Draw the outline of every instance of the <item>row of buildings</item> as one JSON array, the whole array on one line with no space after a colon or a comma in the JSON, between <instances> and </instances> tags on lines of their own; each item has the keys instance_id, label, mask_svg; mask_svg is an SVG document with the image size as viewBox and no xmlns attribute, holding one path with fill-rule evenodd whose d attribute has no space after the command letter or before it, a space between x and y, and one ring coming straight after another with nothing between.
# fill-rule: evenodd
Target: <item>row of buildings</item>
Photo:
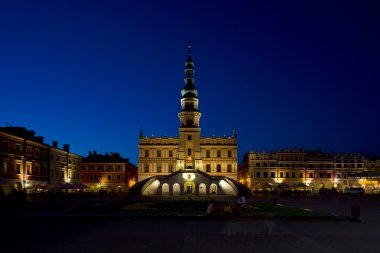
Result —
<instances>
[{"instance_id":1,"label":"row of buildings","mask_svg":"<svg viewBox=\"0 0 380 253\"><path fill-rule=\"evenodd\" d=\"M279 186L285 188L293 190L301 189L307 189L313 191L323 188L335 188L339 191L343 191L345 188L359 186L364 187L367 191L371 191L379 189L380 170L380 158L375 158L367 157L361 154L326 153L319 151L306 151L302 149L287 149L270 153L266 152L259 153L251 151L244 155L243 162L239 165L238 172L238 181L255 191L270 191L275 189Z\"/></svg>"},{"instance_id":2,"label":"row of buildings","mask_svg":"<svg viewBox=\"0 0 380 253\"><path fill-rule=\"evenodd\" d=\"M237 136L235 130L230 137L201 137L200 119L202 114L199 109L198 91L194 83L194 65L191 55L191 46L189 46L185 69L184 85L181 91L179 118L179 134L175 137L147 137L140 131L138 148L139 152L138 168L116 153L99 154L94 151L84 157L71 153L68 144L58 149L58 143L54 141L52 146L44 144L42 137L35 136L35 132L20 128L8 127L0 128L0 183L5 190L31 188L47 184L59 187L78 184L93 192L103 188L109 191L126 192L137 182L134 192L144 195L171 195L194 194L206 195L219 194L237 195L252 191L264 191L278 189L298 190L315 190L335 187L340 191L349 186L362 186L369 190L379 189L380 159L371 159L359 154L329 154L318 151L308 152L301 149L283 150L271 153L260 153L250 152L245 155L242 163L238 166Z\"/></svg>"},{"instance_id":3,"label":"row of buildings","mask_svg":"<svg viewBox=\"0 0 380 253\"><path fill-rule=\"evenodd\" d=\"M138 176L141 187L140 191L143 195L178 194L220 194L239 194L239 186L243 185L253 191L273 191L278 189L315 191L321 188L330 188L334 187L341 191L345 188L351 186L362 186L369 190L379 189L380 167L380 159L371 159L359 154L327 154L319 151L307 152L301 149L283 150L271 153L260 153L250 152L245 155L242 163L238 166L237 157L237 136L235 130L230 137L201 137L200 119L202 115L198 107L199 103L198 92L194 84L194 65L189 46L187 59L185 63L185 71L184 85L181 91L179 118L179 133L177 137L145 137L141 131L139 141ZM237 181L242 185L237 185Z\"/></svg>"},{"instance_id":4,"label":"row of buildings","mask_svg":"<svg viewBox=\"0 0 380 253\"><path fill-rule=\"evenodd\" d=\"M95 152L90 152L88 157L83 157L70 151L70 147L67 143L60 148L57 141L53 141L52 145L44 144L44 138L36 135L34 131L28 130L24 127L14 127L9 126L0 128L0 185L3 192L8 193L14 190L19 190L26 189L29 191L35 191L45 189L50 189L55 190L66 189L70 191L74 191L80 189L97 190L101 188L111 191L119 191L126 192L137 180L137 168L126 159L122 158L118 153L113 153L102 155Z\"/></svg>"}]
</instances>

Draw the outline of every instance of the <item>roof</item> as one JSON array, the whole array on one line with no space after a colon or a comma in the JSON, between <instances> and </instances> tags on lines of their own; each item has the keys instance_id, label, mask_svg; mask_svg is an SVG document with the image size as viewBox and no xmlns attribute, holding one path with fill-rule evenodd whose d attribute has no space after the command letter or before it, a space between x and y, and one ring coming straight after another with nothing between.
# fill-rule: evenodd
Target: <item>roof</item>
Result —
<instances>
[{"instance_id":1,"label":"roof","mask_svg":"<svg viewBox=\"0 0 380 253\"><path fill-rule=\"evenodd\" d=\"M350 177L355 177L372 178L380 178L380 171L366 171L364 172L352 174L351 173Z\"/></svg>"}]
</instances>

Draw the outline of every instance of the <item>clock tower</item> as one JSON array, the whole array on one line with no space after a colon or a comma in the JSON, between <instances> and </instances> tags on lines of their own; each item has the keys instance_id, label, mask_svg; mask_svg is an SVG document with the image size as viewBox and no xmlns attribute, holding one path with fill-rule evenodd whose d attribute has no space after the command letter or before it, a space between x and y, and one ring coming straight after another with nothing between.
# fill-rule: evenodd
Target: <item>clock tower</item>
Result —
<instances>
[{"instance_id":1,"label":"clock tower","mask_svg":"<svg viewBox=\"0 0 380 253\"><path fill-rule=\"evenodd\" d=\"M182 169L198 169L202 168L200 133L201 130L199 124L201 114L198 109L198 92L194 84L194 64L191 57L191 44L188 47L188 55L185 64L185 84L181 92L181 110L178 114L180 120L179 137L179 144L177 165Z\"/></svg>"}]
</instances>

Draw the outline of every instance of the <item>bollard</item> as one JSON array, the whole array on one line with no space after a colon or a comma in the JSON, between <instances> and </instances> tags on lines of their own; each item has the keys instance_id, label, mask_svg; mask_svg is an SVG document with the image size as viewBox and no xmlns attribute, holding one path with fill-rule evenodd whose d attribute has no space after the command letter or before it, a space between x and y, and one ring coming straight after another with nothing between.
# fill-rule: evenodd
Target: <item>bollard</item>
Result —
<instances>
[{"instance_id":1,"label":"bollard","mask_svg":"<svg viewBox=\"0 0 380 253\"><path fill-rule=\"evenodd\" d=\"M360 206L352 206L351 209L351 215L354 221L357 221L360 216Z\"/></svg>"}]
</instances>

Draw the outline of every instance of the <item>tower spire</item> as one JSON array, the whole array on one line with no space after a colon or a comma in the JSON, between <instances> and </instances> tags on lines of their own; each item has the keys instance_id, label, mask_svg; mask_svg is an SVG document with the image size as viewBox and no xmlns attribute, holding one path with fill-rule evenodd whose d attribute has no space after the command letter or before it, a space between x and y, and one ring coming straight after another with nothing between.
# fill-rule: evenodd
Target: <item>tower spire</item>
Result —
<instances>
[{"instance_id":1,"label":"tower spire","mask_svg":"<svg viewBox=\"0 0 380 253\"><path fill-rule=\"evenodd\" d=\"M188 44L188 55L187 62L192 62L191 55L192 41L189 41Z\"/></svg>"},{"instance_id":2,"label":"tower spire","mask_svg":"<svg viewBox=\"0 0 380 253\"><path fill-rule=\"evenodd\" d=\"M198 92L194 85L194 80L195 82L194 75L194 64L191 57L191 47L192 49L191 40L188 45L188 54L187 59L185 63L185 77L184 82L185 80L185 85L181 92L183 99L185 96L190 97L195 97L195 99L198 95Z\"/></svg>"}]
</instances>

